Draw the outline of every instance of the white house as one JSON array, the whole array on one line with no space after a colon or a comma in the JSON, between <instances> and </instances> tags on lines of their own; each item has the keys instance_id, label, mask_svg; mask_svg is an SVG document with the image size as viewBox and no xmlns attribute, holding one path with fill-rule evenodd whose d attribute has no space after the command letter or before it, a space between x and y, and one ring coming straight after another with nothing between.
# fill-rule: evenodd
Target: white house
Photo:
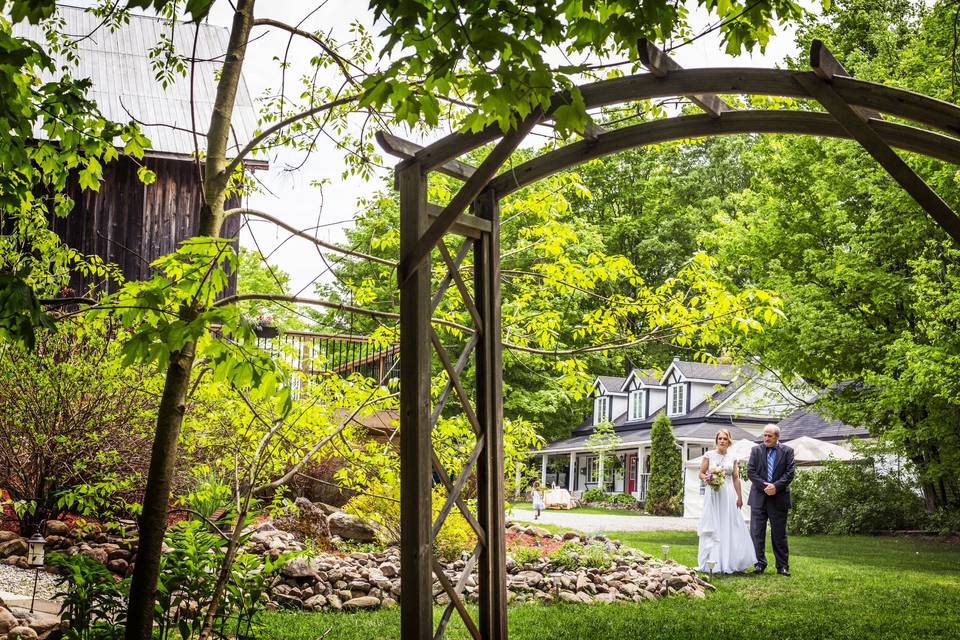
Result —
<instances>
[{"instance_id":1,"label":"white house","mask_svg":"<svg viewBox=\"0 0 960 640\"><path fill-rule=\"evenodd\" d=\"M728 428L735 440L757 440L765 424L778 422L796 408L796 390L787 389L774 375L760 373L749 365L706 364L675 358L660 376L649 370L633 369L626 377L598 376L592 390L593 412L567 439L551 443L533 455L539 459L542 485L563 487L578 495L588 488L601 487L607 492L631 494L641 502L645 500L650 454L650 430L656 417L663 411L670 417L683 462L699 457L713 446L716 430ZM595 426L604 421L611 421L621 441L615 453L618 463L614 470L604 469L603 460L588 442Z\"/></svg>"}]
</instances>

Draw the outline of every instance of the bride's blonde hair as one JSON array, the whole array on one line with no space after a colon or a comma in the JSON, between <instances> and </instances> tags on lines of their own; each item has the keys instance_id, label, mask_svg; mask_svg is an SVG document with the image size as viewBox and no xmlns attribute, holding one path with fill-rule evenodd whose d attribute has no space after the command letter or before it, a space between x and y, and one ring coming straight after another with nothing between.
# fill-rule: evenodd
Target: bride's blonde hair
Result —
<instances>
[{"instance_id":1,"label":"bride's blonde hair","mask_svg":"<svg viewBox=\"0 0 960 640\"><path fill-rule=\"evenodd\" d=\"M733 442L731 433L728 429L724 428L720 428L717 432L715 436L715 444L718 444L719 437L721 434L726 436L729 442L732 446Z\"/></svg>"}]
</instances>

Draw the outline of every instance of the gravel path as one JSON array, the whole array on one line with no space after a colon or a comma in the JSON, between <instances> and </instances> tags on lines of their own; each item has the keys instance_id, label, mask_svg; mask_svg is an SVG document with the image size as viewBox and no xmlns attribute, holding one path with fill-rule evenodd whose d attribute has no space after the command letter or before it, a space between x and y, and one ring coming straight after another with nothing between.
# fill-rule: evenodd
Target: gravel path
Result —
<instances>
[{"instance_id":1,"label":"gravel path","mask_svg":"<svg viewBox=\"0 0 960 640\"><path fill-rule=\"evenodd\" d=\"M566 527L588 533L601 533L613 531L697 531L698 519L677 517L664 517L640 515L616 515L572 513L560 510L542 511L539 520L534 520L534 511L514 509L509 514L509 519L534 524L540 523Z\"/></svg>"},{"instance_id":2,"label":"gravel path","mask_svg":"<svg viewBox=\"0 0 960 640\"><path fill-rule=\"evenodd\" d=\"M0 564L0 599L8 600L29 599L32 593L35 576L35 571L22 569L10 565ZM50 599L58 591L56 587L55 576L44 571L40 571L37 586L37 599Z\"/></svg>"}]
</instances>

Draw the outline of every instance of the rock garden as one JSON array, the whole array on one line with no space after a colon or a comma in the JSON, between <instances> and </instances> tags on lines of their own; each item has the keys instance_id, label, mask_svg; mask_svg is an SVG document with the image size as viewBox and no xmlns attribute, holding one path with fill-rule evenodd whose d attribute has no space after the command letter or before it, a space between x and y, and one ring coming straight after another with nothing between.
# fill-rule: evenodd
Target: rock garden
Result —
<instances>
[{"instance_id":1,"label":"rock garden","mask_svg":"<svg viewBox=\"0 0 960 640\"><path fill-rule=\"evenodd\" d=\"M295 517L286 516L251 524L245 534L244 553L261 559L270 570L260 599L264 609L320 611L386 608L397 606L402 598L399 548L395 546L378 547L375 527L359 518L327 506L300 499ZM575 533L555 534L540 528L511 523L508 527L508 594L511 602L638 603L672 595L701 598L712 586L693 571L674 562L657 559L602 536L582 537ZM131 574L136 558L136 533L106 532L95 526L71 529L61 521L46 522L45 533L48 553L84 557L107 569L117 584ZM25 607L0 608L0 639L29 638L57 638L61 632L57 617L46 613L28 615ZM18 583L20 596L32 589L33 572L27 570L25 539L10 532L0 532L0 551L4 582ZM53 561L41 575L39 597L48 599L67 588L53 585L54 579L70 577L53 575L62 564ZM443 563L445 575L456 585L471 558L464 551L459 558ZM477 576L475 572L460 583L466 600L477 602ZM433 593L437 605L449 603L449 596L435 579ZM178 606L184 612L198 609L198 604L186 596ZM179 552L174 541L164 550L171 558ZM317 531L329 536L321 547L313 536Z\"/></svg>"}]
</instances>

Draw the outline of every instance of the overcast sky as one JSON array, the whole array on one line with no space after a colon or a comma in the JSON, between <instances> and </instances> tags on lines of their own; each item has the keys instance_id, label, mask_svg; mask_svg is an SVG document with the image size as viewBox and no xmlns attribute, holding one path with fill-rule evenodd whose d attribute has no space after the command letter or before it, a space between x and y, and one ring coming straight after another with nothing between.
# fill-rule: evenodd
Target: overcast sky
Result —
<instances>
[{"instance_id":1,"label":"overcast sky","mask_svg":"<svg viewBox=\"0 0 960 640\"><path fill-rule=\"evenodd\" d=\"M382 187L382 180L342 179L343 155L331 141L320 139L321 148L299 170L291 171L289 166L301 163L300 156L282 151L271 156L271 170L257 174L271 193L250 197L250 206L272 212L299 229L322 225L316 232L323 239L334 241L343 239L343 229L357 213L359 197ZM255 239L266 253L272 252L271 262L290 274L294 290L305 288L310 293L313 280L330 281L329 274L322 274L326 268L311 243L298 239L289 240L276 250L287 235L266 224L257 224L254 228ZM765 53L733 58L723 54L718 35L711 34L677 50L673 56L684 67L717 67L732 66L773 67L794 50L792 29L785 29L771 41ZM245 66L245 79L254 99L279 85L279 75L274 57L282 55L288 39L287 34L258 28L253 35L266 34L249 45ZM348 38L347 26L355 19L376 32L363 1L331 0L304 22L303 29L330 31L342 42ZM284 2L259 2L256 17L268 17L296 24L319 5L317 0L289 0ZM307 60L318 52L316 46L301 39L294 39L290 52L290 61ZM211 23L229 27L232 16L228 3L216 3L210 18ZM254 237L246 231L241 240L245 246L254 246ZM291 70L290 77L296 77L307 70L303 64ZM310 182L323 179L331 182L322 188L310 187ZM709 23L706 16L696 20L698 28Z\"/></svg>"}]
</instances>

